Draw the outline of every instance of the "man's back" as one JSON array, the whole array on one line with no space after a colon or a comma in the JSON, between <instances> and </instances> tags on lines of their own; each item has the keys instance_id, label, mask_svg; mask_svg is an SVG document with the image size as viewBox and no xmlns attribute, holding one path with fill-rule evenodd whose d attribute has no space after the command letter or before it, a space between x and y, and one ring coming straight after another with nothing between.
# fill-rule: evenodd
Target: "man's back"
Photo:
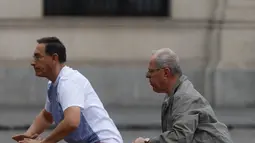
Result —
<instances>
[{"instance_id":1,"label":"man's back","mask_svg":"<svg viewBox=\"0 0 255 143\"><path fill-rule=\"evenodd\" d=\"M163 132L170 131L174 132L170 138L174 138L181 142L204 143L232 143L232 141L227 128L224 124L218 121L208 101L195 90L191 82L183 75L180 79L180 84L174 95L167 97L164 104L168 105L163 106L162 113L162 126Z\"/></svg>"},{"instance_id":2,"label":"man's back","mask_svg":"<svg viewBox=\"0 0 255 143\"><path fill-rule=\"evenodd\" d=\"M77 71L65 66L61 71L56 82L52 85L56 88L57 95L56 96L57 101L61 107L62 111L60 114L61 117L65 109L71 106L77 106L81 107L81 122L79 127L73 132L64 139L68 142L84 140L88 141L89 140L98 140L102 142L112 142L121 143L123 142L120 134L114 123L108 114L98 96L91 85L87 78L85 77ZM64 94L64 92L68 90L76 93L74 98ZM58 115L55 115L55 121L57 125L60 120ZM49 87L53 84L49 83ZM54 112L52 112L53 116L54 118ZM90 134L90 136L87 135Z\"/></svg>"}]
</instances>

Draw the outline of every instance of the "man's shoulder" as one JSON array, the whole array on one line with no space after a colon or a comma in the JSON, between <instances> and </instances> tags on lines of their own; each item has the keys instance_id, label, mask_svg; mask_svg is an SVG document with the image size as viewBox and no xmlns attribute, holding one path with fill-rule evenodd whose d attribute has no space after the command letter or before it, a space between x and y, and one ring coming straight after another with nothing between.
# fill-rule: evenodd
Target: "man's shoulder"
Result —
<instances>
[{"instance_id":1,"label":"man's shoulder","mask_svg":"<svg viewBox=\"0 0 255 143\"><path fill-rule=\"evenodd\" d=\"M65 71L61 74L61 76L59 80L59 82L88 82L88 79L81 73L77 70L73 69L69 67L66 67Z\"/></svg>"},{"instance_id":2,"label":"man's shoulder","mask_svg":"<svg viewBox=\"0 0 255 143\"><path fill-rule=\"evenodd\" d=\"M201 96L198 95L193 93L183 92L177 92L174 96L174 103L179 104L180 102L183 103L192 103L194 101L198 100L202 100Z\"/></svg>"},{"instance_id":3,"label":"man's shoulder","mask_svg":"<svg viewBox=\"0 0 255 143\"><path fill-rule=\"evenodd\" d=\"M185 75L184 77L176 93L175 92L175 97L178 99L185 99L196 100L202 98L203 98L203 97L200 92L196 89L195 88L191 81L187 79L187 78Z\"/></svg>"},{"instance_id":4,"label":"man's shoulder","mask_svg":"<svg viewBox=\"0 0 255 143\"><path fill-rule=\"evenodd\" d=\"M174 96L174 103L179 104L196 104L201 106L208 105L209 105L209 102L201 95L199 91L196 90L193 86L190 81L187 81L187 82L182 85L181 84L180 90L177 91Z\"/></svg>"},{"instance_id":5,"label":"man's shoulder","mask_svg":"<svg viewBox=\"0 0 255 143\"><path fill-rule=\"evenodd\" d=\"M201 96L199 95L182 92L183 93L178 93L177 96L175 96L173 103L172 110L173 108L173 114L182 114L188 111L194 111L194 113L197 112L204 114L212 114L213 112L211 106L207 100Z\"/></svg>"},{"instance_id":6,"label":"man's shoulder","mask_svg":"<svg viewBox=\"0 0 255 143\"><path fill-rule=\"evenodd\" d=\"M63 74L59 79L58 84L58 88L63 88L61 87L68 88L84 88L89 82L89 80L83 75L77 71L73 70L75 71L73 71L69 73Z\"/></svg>"},{"instance_id":7,"label":"man's shoulder","mask_svg":"<svg viewBox=\"0 0 255 143\"><path fill-rule=\"evenodd\" d=\"M84 90L84 88L89 88L91 87L86 85L90 85L90 81L82 74L77 70L75 70L69 67L67 67L63 73L61 75L58 81L58 91L61 88L67 88L71 90L75 88L77 91L77 89L81 89Z\"/></svg>"}]
</instances>

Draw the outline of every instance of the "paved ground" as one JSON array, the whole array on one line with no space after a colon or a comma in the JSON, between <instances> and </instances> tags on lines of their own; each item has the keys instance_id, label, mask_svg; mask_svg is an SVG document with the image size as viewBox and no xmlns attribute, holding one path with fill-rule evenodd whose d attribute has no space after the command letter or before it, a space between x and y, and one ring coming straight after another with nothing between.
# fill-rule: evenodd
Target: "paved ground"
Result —
<instances>
[{"instance_id":1,"label":"paved ground","mask_svg":"<svg viewBox=\"0 0 255 143\"><path fill-rule=\"evenodd\" d=\"M231 130L230 132L234 143L254 143L255 141L255 130L238 129L236 130ZM161 132L157 130L153 130L145 131L146 130L135 131L129 130L131 131L124 131L120 130L122 136L124 140L124 143L131 143L135 138L139 136L144 137L153 137L159 134ZM18 133L20 133L23 131L1 131L0 134L1 143L14 143L16 142L12 141L11 136ZM50 133L49 132L48 130L46 133L42 135L43 137ZM63 141L60 143L64 143Z\"/></svg>"},{"instance_id":2,"label":"paved ground","mask_svg":"<svg viewBox=\"0 0 255 143\"><path fill-rule=\"evenodd\" d=\"M150 137L155 136L160 133L159 126L160 128L160 110L156 108L127 108L114 107L108 108L108 112L120 129L122 135L125 143L131 142L135 138L139 136ZM255 143L255 118L254 109L214 109L220 121L225 123L234 127L230 132L235 143ZM21 127L27 124L30 124L40 109L11 109L7 110L2 108L0 109L1 115L0 120L0 124L2 127L0 133L1 142L6 143L11 143L13 142L10 138L13 134L23 132L22 128L19 130L4 130L3 126L8 127L12 127L17 126ZM136 127L133 129L125 127ZM143 127L154 127L147 129ZM49 133L48 130L43 136ZM137 128L140 126L140 129Z\"/></svg>"}]
</instances>

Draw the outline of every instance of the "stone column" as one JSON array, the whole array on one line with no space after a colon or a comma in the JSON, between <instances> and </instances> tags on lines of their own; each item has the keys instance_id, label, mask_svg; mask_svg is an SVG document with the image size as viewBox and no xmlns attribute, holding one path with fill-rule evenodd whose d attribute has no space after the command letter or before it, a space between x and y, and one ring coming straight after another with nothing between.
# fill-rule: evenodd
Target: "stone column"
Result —
<instances>
[{"instance_id":1,"label":"stone column","mask_svg":"<svg viewBox=\"0 0 255 143\"><path fill-rule=\"evenodd\" d=\"M218 107L250 107L255 106L255 41L255 1L247 0L228 0L227 3L225 17L225 23L222 32L220 47L220 59L219 63L217 67L214 85L215 87L215 105Z\"/></svg>"}]
</instances>

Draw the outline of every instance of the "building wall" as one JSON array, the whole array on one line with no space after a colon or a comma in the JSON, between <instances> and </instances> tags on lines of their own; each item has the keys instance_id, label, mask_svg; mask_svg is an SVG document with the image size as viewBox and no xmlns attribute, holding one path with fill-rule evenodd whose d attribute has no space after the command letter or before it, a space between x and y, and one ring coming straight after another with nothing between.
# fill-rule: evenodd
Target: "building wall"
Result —
<instances>
[{"instance_id":1,"label":"building wall","mask_svg":"<svg viewBox=\"0 0 255 143\"><path fill-rule=\"evenodd\" d=\"M136 105L159 106L162 98L153 93L145 77L148 61L153 50L168 47L174 50L181 57L181 66L184 72L194 84L194 85L210 102L215 107L240 107L253 106L255 97L253 97L254 89L252 86L255 81L254 70L254 45L255 21L254 10L255 2L247 0L240 1L236 0L227 1L195 0L172 0L172 18L150 18L140 19L124 18L120 19L112 18L108 19L104 18L50 18L44 19L42 15L42 1L26 0L0 0L0 77L2 81L0 88L0 105L22 105L43 106L46 93L46 80L36 78L32 69L29 64L36 44L36 39L45 36L57 36L63 41L67 48L69 65L79 70L89 79L101 98L105 105L124 105L131 106Z\"/></svg>"}]
</instances>

